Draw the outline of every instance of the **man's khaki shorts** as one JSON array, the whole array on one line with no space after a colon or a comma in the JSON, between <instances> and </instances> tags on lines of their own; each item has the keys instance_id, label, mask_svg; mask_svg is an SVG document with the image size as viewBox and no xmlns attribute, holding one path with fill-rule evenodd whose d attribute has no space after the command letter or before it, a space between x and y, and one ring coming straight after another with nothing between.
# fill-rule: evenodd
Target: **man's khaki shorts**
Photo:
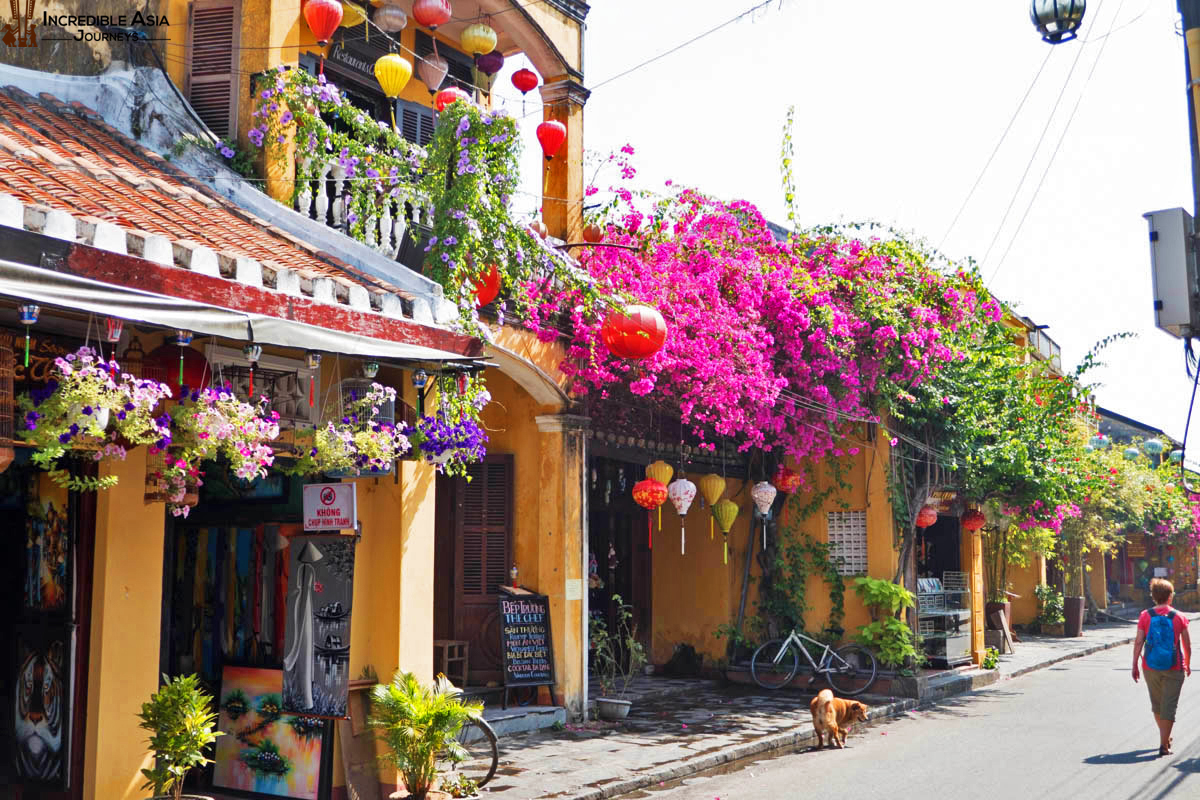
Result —
<instances>
[{"instance_id":1,"label":"man's khaki shorts","mask_svg":"<svg viewBox=\"0 0 1200 800\"><path fill-rule=\"evenodd\" d=\"M1153 712L1162 720L1175 721L1177 706L1185 676L1183 670L1157 670L1145 668L1143 672L1146 685L1148 689Z\"/></svg>"}]
</instances>

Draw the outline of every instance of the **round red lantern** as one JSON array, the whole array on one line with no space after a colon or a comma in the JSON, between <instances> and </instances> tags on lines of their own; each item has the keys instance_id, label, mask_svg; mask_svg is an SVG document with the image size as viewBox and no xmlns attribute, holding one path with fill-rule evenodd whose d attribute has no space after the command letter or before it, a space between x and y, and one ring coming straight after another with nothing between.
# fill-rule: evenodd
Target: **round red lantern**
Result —
<instances>
[{"instance_id":1,"label":"round red lantern","mask_svg":"<svg viewBox=\"0 0 1200 800\"><path fill-rule=\"evenodd\" d=\"M212 372L206 359L200 351L190 347L181 347L174 343L166 343L146 355L143 364L143 377L152 377L165 383L171 387L174 399L179 400L181 396L181 383L190 390L203 389L210 385L212 378ZM183 361L182 370L182 381L176 380L175 376L179 374L179 367L181 356Z\"/></svg>"},{"instance_id":2,"label":"round red lantern","mask_svg":"<svg viewBox=\"0 0 1200 800\"><path fill-rule=\"evenodd\" d=\"M524 95L537 87L539 83L539 79L536 73L527 68L522 68L511 75L511 81L514 87L518 89Z\"/></svg>"},{"instance_id":3,"label":"round red lantern","mask_svg":"<svg viewBox=\"0 0 1200 800\"><path fill-rule=\"evenodd\" d=\"M449 0L416 0L412 9L412 17L421 25L433 29L450 21L452 16L451 7Z\"/></svg>"},{"instance_id":4,"label":"round red lantern","mask_svg":"<svg viewBox=\"0 0 1200 800\"><path fill-rule=\"evenodd\" d=\"M937 509L931 505L924 505L918 513L915 524L919 528L926 528L936 523L938 516Z\"/></svg>"},{"instance_id":5,"label":"round red lantern","mask_svg":"<svg viewBox=\"0 0 1200 800\"><path fill-rule=\"evenodd\" d=\"M343 17L343 5L336 0L307 0L303 8L303 17L320 45L325 46L339 26Z\"/></svg>"},{"instance_id":6,"label":"round red lantern","mask_svg":"<svg viewBox=\"0 0 1200 800\"><path fill-rule=\"evenodd\" d=\"M972 532L981 529L986 523L986 519L983 513L976 509L972 509L964 513L961 519L961 525L964 530Z\"/></svg>"},{"instance_id":7,"label":"round red lantern","mask_svg":"<svg viewBox=\"0 0 1200 800\"><path fill-rule=\"evenodd\" d=\"M454 86L439 91L435 96L434 101L434 106L437 111L441 112L452 103L459 101L470 103L471 99L470 95L463 90Z\"/></svg>"},{"instance_id":8,"label":"round red lantern","mask_svg":"<svg viewBox=\"0 0 1200 800\"><path fill-rule=\"evenodd\" d=\"M629 359L640 359L653 355L664 345L667 331L665 322L661 314L654 308L643 305L631 305L622 310L615 309L610 312L601 329L601 338L608 349L617 357Z\"/></svg>"},{"instance_id":9,"label":"round red lantern","mask_svg":"<svg viewBox=\"0 0 1200 800\"><path fill-rule=\"evenodd\" d=\"M488 271L475 283L476 303L478 309L490 304L498 295L501 287L501 279L497 268L494 264L489 266Z\"/></svg>"},{"instance_id":10,"label":"round red lantern","mask_svg":"<svg viewBox=\"0 0 1200 800\"><path fill-rule=\"evenodd\" d=\"M537 138L547 161L551 160L561 149L566 139L567 131L563 123L551 120L539 124L536 130Z\"/></svg>"},{"instance_id":11,"label":"round red lantern","mask_svg":"<svg viewBox=\"0 0 1200 800\"><path fill-rule=\"evenodd\" d=\"M585 226L582 233L584 241L590 243L597 243L603 240L603 229L598 225L593 223Z\"/></svg>"},{"instance_id":12,"label":"round red lantern","mask_svg":"<svg viewBox=\"0 0 1200 800\"><path fill-rule=\"evenodd\" d=\"M635 501L649 512L657 508L666 501L668 494L667 487L659 481L652 478L647 478L634 485L632 493ZM650 516L648 512L647 520L648 538L648 545L652 550L652 533Z\"/></svg>"},{"instance_id":13,"label":"round red lantern","mask_svg":"<svg viewBox=\"0 0 1200 800\"><path fill-rule=\"evenodd\" d=\"M774 484L782 491L788 494L793 494L798 491L802 484L802 476L798 473L785 466L780 466L776 474Z\"/></svg>"}]
</instances>

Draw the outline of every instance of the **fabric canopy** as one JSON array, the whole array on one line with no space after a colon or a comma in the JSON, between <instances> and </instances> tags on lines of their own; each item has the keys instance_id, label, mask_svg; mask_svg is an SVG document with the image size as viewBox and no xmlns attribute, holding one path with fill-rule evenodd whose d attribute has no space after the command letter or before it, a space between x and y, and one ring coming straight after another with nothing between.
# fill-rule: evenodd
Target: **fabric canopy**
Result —
<instances>
[{"instance_id":1,"label":"fabric canopy","mask_svg":"<svg viewBox=\"0 0 1200 800\"><path fill-rule=\"evenodd\" d=\"M409 361L476 361L470 357L419 345L384 340L254 313L249 313L114 285L0 259L0 295L45 305L82 311L206 335L299 349Z\"/></svg>"}]
</instances>

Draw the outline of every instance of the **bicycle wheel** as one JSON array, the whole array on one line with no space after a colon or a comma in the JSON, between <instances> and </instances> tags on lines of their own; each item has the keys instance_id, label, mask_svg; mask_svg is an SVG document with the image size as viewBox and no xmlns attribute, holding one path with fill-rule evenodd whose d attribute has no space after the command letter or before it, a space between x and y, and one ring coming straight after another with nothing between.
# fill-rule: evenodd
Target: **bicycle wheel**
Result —
<instances>
[{"instance_id":1,"label":"bicycle wheel","mask_svg":"<svg viewBox=\"0 0 1200 800\"><path fill-rule=\"evenodd\" d=\"M774 639L763 644L754 652L751 662L751 676L760 687L767 689L777 689L791 681L799 667L800 657L795 647L788 645L788 639Z\"/></svg>"},{"instance_id":2,"label":"bicycle wheel","mask_svg":"<svg viewBox=\"0 0 1200 800\"><path fill-rule=\"evenodd\" d=\"M497 736L489 724L481 717L464 724L457 737L458 744L465 752L464 758L456 762L444 757L438 759L438 767L445 777L452 781L467 779L477 787L483 787L494 777L498 764L498 749Z\"/></svg>"},{"instance_id":3,"label":"bicycle wheel","mask_svg":"<svg viewBox=\"0 0 1200 800\"><path fill-rule=\"evenodd\" d=\"M829 671L825 673L826 682L841 695L853 696L867 691L873 684L877 675L877 665L875 657L867 648L857 644L849 644L837 649L831 655L829 661Z\"/></svg>"}]
</instances>

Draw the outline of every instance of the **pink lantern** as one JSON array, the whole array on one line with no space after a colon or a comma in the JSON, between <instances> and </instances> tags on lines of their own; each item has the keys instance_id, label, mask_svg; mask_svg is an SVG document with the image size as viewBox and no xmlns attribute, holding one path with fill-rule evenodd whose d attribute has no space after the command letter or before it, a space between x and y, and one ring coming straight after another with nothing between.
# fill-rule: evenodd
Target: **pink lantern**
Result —
<instances>
[{"instance_id":1,"label":"pink lantern","mask_svg":"<svg viewBox=\"0 0 1200 800\"><path fill-rule=\"evenodd\" d=\"M446 59L436 54L429 54L419 59L417 69L419 75L431 94L439 90L448 72L448 63Z\"/></svg>"},{"instance_id":2,"label":"pink lantern","mask_svg":"<svg viewBox=\"0 0 1200 800\"><path fill-rule=\"evenodd\" d=\"M681 517L685 517L695 497L697 492L696 484L680 476L667 487L668 498L674 506ZM686 550L685 537L685 530L681 519L681 554L685 554Z\"/></svg>"}]
</instances>

